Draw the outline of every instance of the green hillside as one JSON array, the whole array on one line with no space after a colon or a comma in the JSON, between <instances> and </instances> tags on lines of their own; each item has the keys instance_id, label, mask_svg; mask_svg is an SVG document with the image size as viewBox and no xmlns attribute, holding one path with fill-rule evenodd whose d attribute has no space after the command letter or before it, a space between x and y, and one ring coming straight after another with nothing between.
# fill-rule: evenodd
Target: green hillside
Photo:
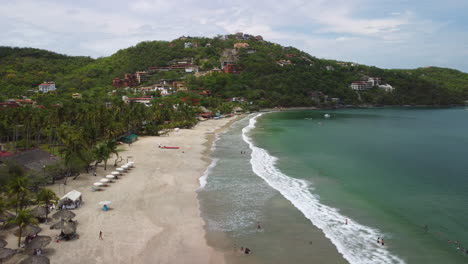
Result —
<instances>
[{"instance_id":1,"label":"green hillside","mask_svg":"<svg viewBox=\"0 0 468 264\"><path fill-rule=\"evenodd\" d=\"M235 60L240 70L239 74L214 73L196 77L190 74L171 72L157 74L150 79L156 82L159 78L176 79L184 79L191 90L205 89L222 98L241 96L257 103L260 107L283 106L307 106L316 104L310 98L310 94L317 91L324 92L329 98L337 97L345 104L360 104L364 103L377 104L456 104L468 99L468 74L454 70L433 67L410 70L389 70L316 58L293 47L284 47L274 43L252 39L238 40L232 35L227 38L180 38L173 41L152 41L142 42L133 47L121 50L108 57L96 59L85 57L71 57L42 50L26 48L0 48L0 92L6 96L19 96L29 89L35 88L41 81L55 81L62 92L78 91L86 93L91 90L104 92L112 90L112 78L121 77L126 73L141 71L153 66L166 66L177 60L189 60L200 67L200 71L207 71L220 66L220 60L237 42L247 43L249 47L236 49ZM349 86L352 81L364 80L368 77L378 77L395 88L395 92L387 93L377 88L357 93L351 90ZM191 42L191 47L184 47L185 42ZM278 61L286 61L282 67Z\"/></svg>"},{"instance_id":2,"label":"green hillside","mask_svg":"<svg viewBox=\"0 0 468 264\"><path fill-rule=\"evenodd\" d=\"M38 84L44 81L54 81L61 85L65 79L79 69L95 61L88 57L73 57L39 49L27 48L0 47L0 94L8 97L12 97L24 94L28 89L36 88Z\"/></svg>"}]
</instances>

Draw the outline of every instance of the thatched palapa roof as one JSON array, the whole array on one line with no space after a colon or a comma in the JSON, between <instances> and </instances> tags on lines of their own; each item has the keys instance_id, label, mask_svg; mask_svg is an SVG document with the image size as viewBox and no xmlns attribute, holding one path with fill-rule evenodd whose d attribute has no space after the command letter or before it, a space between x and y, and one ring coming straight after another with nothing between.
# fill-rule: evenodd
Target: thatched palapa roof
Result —
<instances>
[{"instance_id":1,"label":"thatched palapa roof","mask_svg":"<svg viewBox=\"0 0 468 264\"><path fill-rule=\"evenodd\" d=\"M6 246L8 244L7 241L3 240L5 239L0 239L0 248L2 248Z\"/></svg>"},{"instance_id":2,"label":"thatched palapa roof","mask_svg":"<svg viewBox=\"0 0 468 264\"><path fill-rule=\"evenodd\" d=\"M47 236L37 236L28 243L25 247L31 249L39 249L43 248L48 245L51 241L52 240L51 237Z\"/></svg>"},{"instance_id":3,"label":"thatched palapa roof","mask_svg":"<svg viewBox=\"0 0 468 264\"><path fill-rule=\"evenodd\" d=\"M42 218L46 216L48 212L48 208L47 208L43 206L38 206L31 210L31 212L30 212L32 216L37 218L40 217Z\"/></svg>"},{"instance_id":4,"label":"thatched palapa roof","mask_svg":"<svg viewBox=\"0 0 468 264\"><path fill-rule=\"evenodd\" d=\"M33 255L34 256L30 256L27 258L22 260L19 264L49 264L50 262L50 261L47 257L43 256L39 256Z\"/></svg>"},{"instance_id":5,"label":"thatched palapa roof","mask_svg":"<svg viewBox=\"0 0 468 264\"><path fill-rule=\"evenodd\" d=\"M71 219L75 217L77 215L71 211L67 210L60 210L52 215L53 218L56 219L61 219L59 218L67 219Z\"/></svg>"},{"instance_id":6,"label":"thatched palapa roof","mask_svg":"<svg viewBox=\"0 0 468 264\"><path fill-rule=\"evenodd\" d=\"M15 253L16 255L16 250L11 249L7 248L0 248L0 261L2 261L2 262L7 259L14 255Z\"/></svg>"},{"instance_id":7,"label":"thatched palapa roof","mask_svg":"<svg viewBox=\"0 0 468 264\"><path fill-rule=\"evenodd\" d=\"M40 227L28 225L22 230L21 237L25 237L29 235L34 235L40 232L41 230L41 228ZM19 229L18 229L14 232L15 236L17 236L19 235Z\"/></svg>"}]
</instances>

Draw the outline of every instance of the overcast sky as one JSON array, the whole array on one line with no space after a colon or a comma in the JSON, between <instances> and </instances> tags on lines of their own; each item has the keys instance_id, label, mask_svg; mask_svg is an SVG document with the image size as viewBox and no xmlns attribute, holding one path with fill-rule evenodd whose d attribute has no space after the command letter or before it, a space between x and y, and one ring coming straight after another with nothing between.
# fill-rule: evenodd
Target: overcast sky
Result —
<instances>
[{"instance_id":1,"label":"overcast sky","mask_svg":"<svg viewBox=\"0 0 468 264\"><path fill-rule=\"evenodd\" d=\"M265 40L296 47L316 57L349 61L386 68L413 68L425 66L437 66L455 68L468 73L468 0L268 0L216 0L212 1L198 0L137 0L131 1L113 0L0 0L0 45L40 48L71 55L82 55L95 57L108 56L119 50L146 40L171 40L183 35L212 37L221 34L240 32L263 36Z\"/></svg>"}]
</instances>

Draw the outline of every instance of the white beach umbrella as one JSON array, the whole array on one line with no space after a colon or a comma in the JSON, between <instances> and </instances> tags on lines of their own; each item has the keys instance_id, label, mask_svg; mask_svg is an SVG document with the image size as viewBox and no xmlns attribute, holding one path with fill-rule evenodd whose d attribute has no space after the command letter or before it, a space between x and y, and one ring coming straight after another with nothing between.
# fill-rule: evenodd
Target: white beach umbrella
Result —
<instances>
[{"instance_id":1,"label":"white beach umbrella","mask_svg":"<svg viewBox=\"0 0 468 264\"><path fill-rule=\"evenodd\" d=\"M116 177L113 175L106 175L106 178L110 179L114 179Z\"/></svg>"},{"instance_id":2,"label":"white beach umbrella","mask_svg":"<svg viewBox=\"0 0 468 264\"><path fill-rule=\"evenodd\" d=\"M101 179L100 178L100 182L105 183L109 182L109 180L105 178Z\"/></svg>"},{"instance_id":3,"label":"white beach umbrella","mask_svg":"<svg viewBox=\"0 0 468 264\"><path fill-rule=\"evenodd\" d=\"M107 200L105 201L101 201L100 200L99 205L109 205L113 202Z\"/></svg>"},{"instance_id":4,"label":"white beach umbrella","mask_svg":"<svg viewBox=\"0 0 468 264\"><path fill-rule=\"evenodd\" d=\"M114 171L110 173L113 175L118 175L121 173L117 171Z\"/></svg>"},{"instance_id":5,"label":"white beach umbrella","mask_svg":"<svg viewBox=\"0 0 468 264\"><path fill-rule=\"evenodd\" d=\"M133 166L134 164L134 162L132 161L130 161L126 164L129 164Z\"/></svg>"},{"instance_id":6,"label":"white beach umbrella","mask_svg":"<svg viewBox=\"0 0 468 264\"><path fill-rule=\"evenodd\" d=\"M116 171L121 172L125 171L124 170L123 168L117 168Z\"/></svg>"},{"instance_id":7,"label":"white beach umbrella","mask_svg":"<svg viewBox=\"0 0 468 264\"><path fill-rule=\"evenodd\" d=\"M128 165L124 165L120 167L123 168L125 170L127 170L131 167Z\"/></svg>"},{"instance_id":8,"label":"white beach umbrella","mask_svg":"<svg viewBox=\"0 0 468 264\"><path fill-rule=\"evenodd\" d=\"M104 184L101 182L96 182L92 185L97 186L101 186Z\"/></svg>"}]
</instances>

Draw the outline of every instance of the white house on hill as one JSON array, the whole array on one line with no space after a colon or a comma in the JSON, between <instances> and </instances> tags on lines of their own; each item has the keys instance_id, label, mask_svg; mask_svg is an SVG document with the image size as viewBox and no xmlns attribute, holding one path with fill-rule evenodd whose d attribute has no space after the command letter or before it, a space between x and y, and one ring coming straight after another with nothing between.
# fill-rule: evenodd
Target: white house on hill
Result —
<instances>
[{"instance_id":1,"label":"white house on hill","mask_svg":"<svg viewBox=\"0 0 468 264\"><path fill-rule=\"evenodd\" d=\"M41 83L38 87L39 87L39 91L44 92L42 93L47 93L51 91L55 91L56 89L55 83L53 82L43 82L45 83Z\"/></svg>"}]
</instances>

